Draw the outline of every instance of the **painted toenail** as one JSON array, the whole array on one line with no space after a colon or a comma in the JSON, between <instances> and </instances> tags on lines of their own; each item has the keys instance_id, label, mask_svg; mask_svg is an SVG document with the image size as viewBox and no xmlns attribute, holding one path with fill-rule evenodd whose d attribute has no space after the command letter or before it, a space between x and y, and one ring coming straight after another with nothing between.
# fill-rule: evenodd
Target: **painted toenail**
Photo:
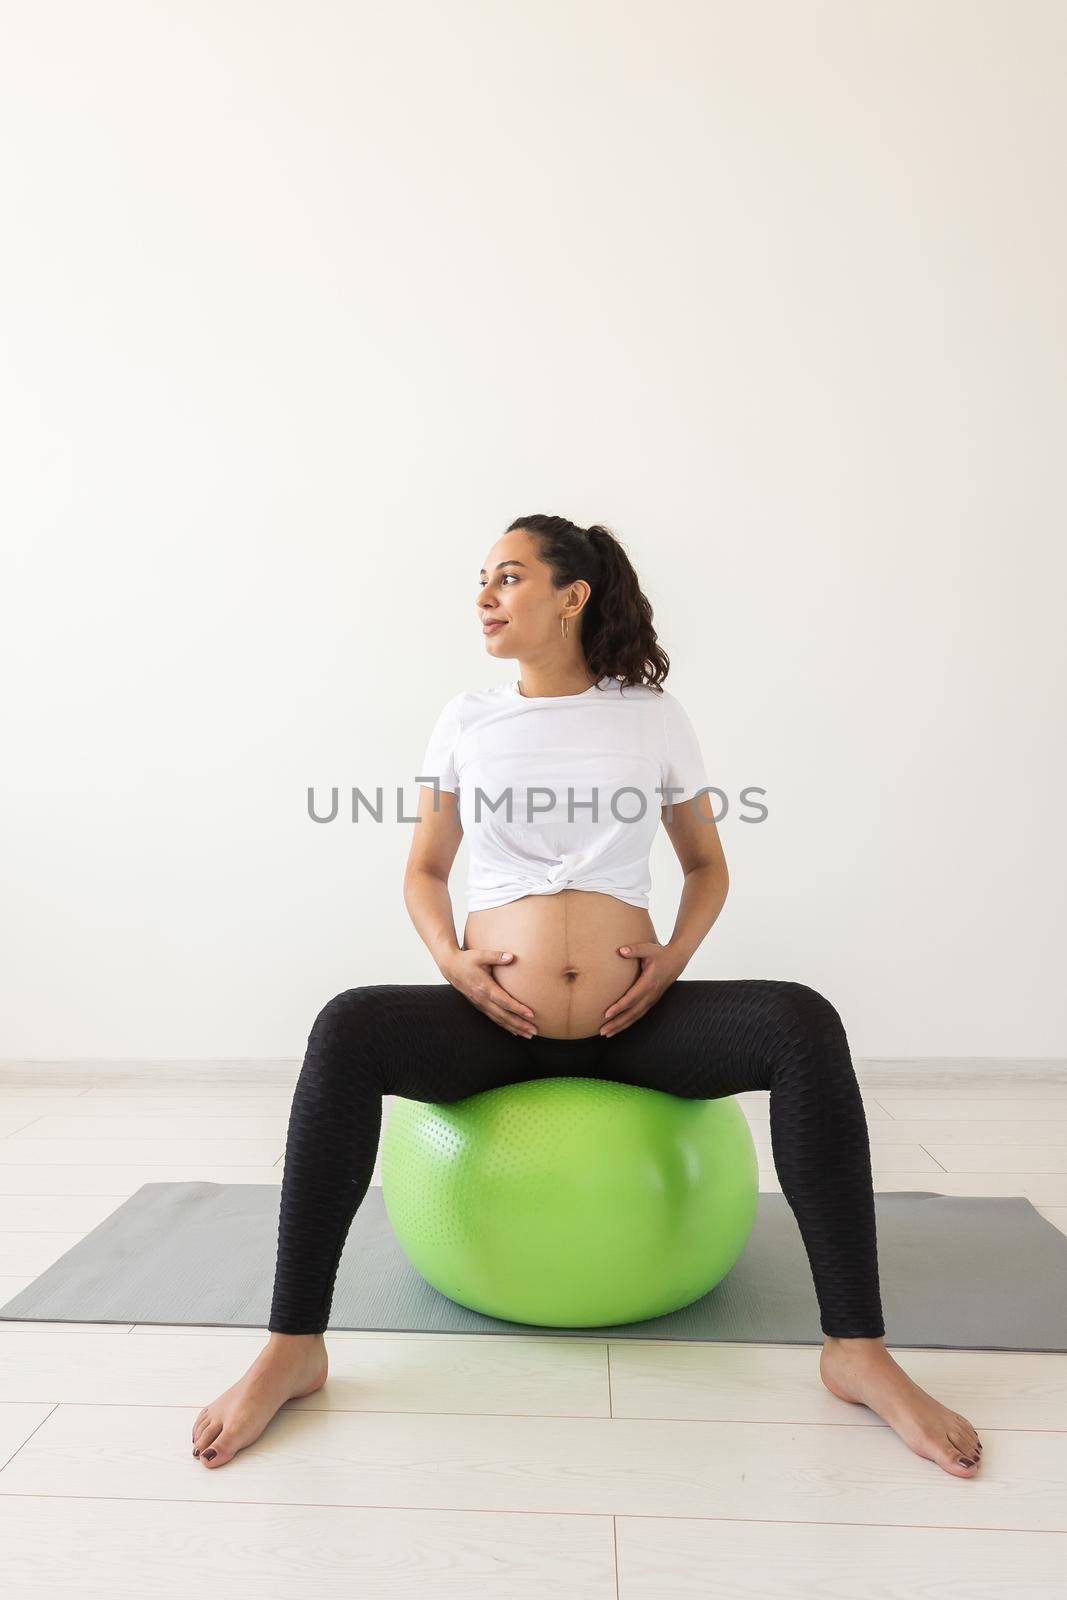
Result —
<instances>
[{"instance_id":1,"label":"painted toenail","mask_svg":"<svg viewBox=\"0 0 1067 1600\"><path fill-rule=\"evenodd\" d=\"M199 1457L200 1453L199 1448L194 1448L192 1452L195 1457Z\"/></svg>"},{"instance_id":2,"label":"painted toenail","mask_svg":"<svg viewBox=\"0 0 1067 1600\"><path fill-rule=\"evenodd\" d=\"M209 1449L204 1452L204 1459L209 1460L214 1459L217 1453L214 1449Z\"/></svg>"},{"instance_id":3,"label":"painted toenail","mask_svg":"<svg viewBox=\"0 0 1067 1600\"><path fill-rule=\"evenodd\" d=\"M975 1465L975 1462L966 1458L960 1457L958 1460L959 1464L969 1468Z\"/></svg>"}]
</instances>

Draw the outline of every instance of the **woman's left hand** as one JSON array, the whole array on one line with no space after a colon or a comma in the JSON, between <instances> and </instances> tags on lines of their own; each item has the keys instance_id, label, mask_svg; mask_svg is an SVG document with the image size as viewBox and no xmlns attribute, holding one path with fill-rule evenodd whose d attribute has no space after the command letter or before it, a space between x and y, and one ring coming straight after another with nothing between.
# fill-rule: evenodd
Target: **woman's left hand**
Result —
<instances>
[{"instance_id":1,"label":"woman's left hand","mask_svg":"<svg viewBox=\"0 0 1067 1600\"><path fill-rule=\"evenodd\" d=\"M643 942L619 947L618 954L637 958L641 961L641 969L630 988L606 1010L600 1036L609 1037L629 1026L650 1009L685 967L686 963L669 943Z\"/></svg>"}]
</instances>

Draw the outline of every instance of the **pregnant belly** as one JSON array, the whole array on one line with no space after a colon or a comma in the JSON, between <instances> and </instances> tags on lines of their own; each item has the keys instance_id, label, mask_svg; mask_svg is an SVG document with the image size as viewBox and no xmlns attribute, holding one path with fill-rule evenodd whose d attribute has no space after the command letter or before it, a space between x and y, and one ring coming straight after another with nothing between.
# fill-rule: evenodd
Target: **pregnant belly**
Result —
<instances>
[{"instance_id":1,"label":"pregnant belly","mask_svg":"<svg viewBox=\"0 0 1067 1600\"><path fill-rule=\"evenodd\" d=\"M606 894L577 890L564 890L551 894L526 896L505 905L468 913L462 947L511 951L514 959L491 968L494 980L514 997L532 1008L538 1036L578 1039L599 1033L604 1011L628 989L641 969L637 958L619 956L617 946L632 942L658 941L649 912Z\"/></svg>"}]
</instances>

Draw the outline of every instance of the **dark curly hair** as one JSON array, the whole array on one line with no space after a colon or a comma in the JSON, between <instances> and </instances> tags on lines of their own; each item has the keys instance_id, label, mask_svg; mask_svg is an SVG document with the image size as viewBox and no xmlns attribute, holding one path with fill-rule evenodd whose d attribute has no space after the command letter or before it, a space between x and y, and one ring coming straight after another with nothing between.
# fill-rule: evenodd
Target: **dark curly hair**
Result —
<instances>
[{"instance_id":1,"label":"dark curly hair","mask_svg":"<svg viewBox=\"0 0 1067 1600\"><path fill-rule=\"evenodd\" d=\"M537 539L541 559L551 567L553 586L559 590L582 578L590 584L591 594L577 617L581 631L581 647L590 670L599 679L608 675L626 686L643 684L660 690L671 666L668 655L659 644L652 621L652 609L625 550L610 529L600 524L584 529L562 516L536 515L516 519L505 531L524 530Z\"/></svg>"}]
</instances>

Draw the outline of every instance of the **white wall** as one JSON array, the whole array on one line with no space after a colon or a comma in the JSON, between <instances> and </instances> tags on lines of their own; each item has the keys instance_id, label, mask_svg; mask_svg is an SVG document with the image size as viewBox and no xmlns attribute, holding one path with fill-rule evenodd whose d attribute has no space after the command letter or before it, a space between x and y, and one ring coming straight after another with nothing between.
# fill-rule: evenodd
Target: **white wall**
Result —
<instances>
[{"instance_id":1,"label":"white wall","mask_svg":"<svg viewBox=\"0 0 1067 1600\"><path fill-rule=\"evenodd\" d=\"M798 978L836 1001L857 1056L1064 1054L1064 518L1066 10L1058 0L608 4L608 0L409 0L403 7L304 0L41 0L5 9L0 74L3 469L3 1058L299 1056L320 1005L355 983L443 981L406 916L400 888L411 825L312 824L306 786L408 786L438 707L456 690L515 675L487 659L473 621L477 571L496 537L516 515L544 510L613 526L639 568L712 775L735 803L720 827L733 878L728 905L685 976ZM656 853L656 930L669 937L681 876L664 834ZM768 822L739 823L736 799L746 784L767 788ZM452 881L462 920L466 850Z\"/></svg>"}]
</instances>

